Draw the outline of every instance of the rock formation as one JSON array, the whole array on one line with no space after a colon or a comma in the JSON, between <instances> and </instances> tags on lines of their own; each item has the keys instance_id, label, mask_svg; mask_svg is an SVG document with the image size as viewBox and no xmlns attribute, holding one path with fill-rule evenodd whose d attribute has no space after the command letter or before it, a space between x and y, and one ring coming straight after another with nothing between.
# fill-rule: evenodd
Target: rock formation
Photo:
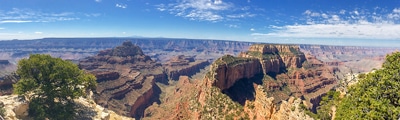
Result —
<instances>
[{"instance_id":1,"label":"rock formation","mask_svg":"<svg viewBox=\"0 0 400 120\"><path fill-rule=\"evenodd\" d=\"M198 72L210 64L207 60L195 60L194 57L190 57L181 55L177 56L176 56L170 59L167 63L163 64L165 71L167 74L168 78L174 80L178 80L180 76L191 76Z\"/></svg>"},{"instance_id":2,"label":"rock formation","mask_svg":"<svg viewBox=\"0 0 400 120\"><path fill-rule=\"evenodd\" d=\"M211 83L205 83L207 84L211 84L214 86L216 86L222 90L224 90L231 87L236 81L243 79L248 79L253 77L258 74L262 74L262 70L263 70L260 63L257 59L237 58L229 55L227 55L220 58L215 61L211 68L212 72L211 71L209 75L215 77L216 80Z\"/></svg>"},{"instance_id":3,"label":"rock formation","mask_svg":"<svg viewBox=\"0 0 400 120\"><path fill-rule=\"evenodd\" d=\"M313 119L304 113L305 108L300 106L308 106L313 97L323 94L325 88L330 89L335 82L330 79L331 72L320 61L314 61L313 57L308 57L299 51L298 46L290 45L261 45L252 45L249 51L241 53L239 58L229 55L219 58L211 64L209 72L205 74L204 80L188 80L188 77L181 77L178 82L174 87L162 88L166 92L161 104L154 104L145 111L145 119L257 119L261 120L278 119ZM168 111L173 109L173 112Z\"/></svg>"},{"instance_id":4,"label":"rock formation","mask_svg":"<svg viewBox=\"0 0 400 120\"><path fill-rule=\"evenodd\" d=\"M259 74L269 75L274 77L280 73L286 72L286 68L296 68L301 67L301 65L305 60L304 54L299 51L299 48L293 45L279 45L261 44L251 45L248 52L243 52L237 57L229 56L231 55L224 56L218 59L212 64L210 76L215 78L216 80L209 84L216 86L222 90L226 89L230 87L237 81L243 79L248 79L253 77Z\"/></svg>"},{"instance_id":5,"label":"rock formation","mask_svg":"<svg viewBox=\"0 0 400 120\"><path fill-rule=\"evenodd\" d=\"M12 73L7 75L6 75L2 77L0 77L0 96L4 95L8 95L12 94L13 90L12 84L16 83L17 81L18 83L19 77L19 76L15 74L17 73Z\"/></svg>"},{"instance_id":6,"label":"rock formation","mask_svg":"<svg viewBox=\"0 0 400 120\"><path fill-rule=\"evenodd\" d=\"M292 97L287 100L289 101L282 101L282 104L281 104L279 109L272 117L273 120L312 120L314 119L305 114L303 108L301 108L300 104L303 104L303 102L300 98L294 99L296 98Z\"/></svg>"},{"instance_id":7,"label":"rock formation","mask_svg":"<svg viewBox=\"0 0 400 120\"><path fill-rule=\"evenodd\" d=\"M98 56L89 57L79 63L80 68L85 70L95 75L97 78L98 85L96 89L94 98L97 103L119 114L138 118L142 116L145 108L155 102L159 93L158 87L155 84L155 82L161 82L165 83L167 81L161 65L151 60L149 56L144 55L142 51L138 46L134 45L130 42L124 42L123 45L115 48L99 52Z\"/></svg>"},{"instance_id":8,"label":"rock formation","mask_svg":"<svg viewBox=\"0 0 400 120\"><path fill-rule=\"evenodd\" d=\"M80 98L74 100L76 105L75 107L77 111L75 117L74 115L74 119L78 119L80 120L84 119L97 120L134 120L133 118L125 117L126 116L121 116L110 110L108 110L100 106L93 102L93 100L80 97ZM5 109L5 116L1 116L6 120L8 120L31 119L28 115L29 104L23 97L15 95L2 95L4 96L0 96L0 106L4 107Z\"/></svg>"},{"instance_id":9,"label":"rock formation","mask_svg":"<svg viewBox=\"0 0 400 120\"><path fill-rule=\"evenodd\" d=\"M16 95L4 95L0 96L0 106L2 106L6 109L4 119L8 120L8 119L12 120L17 119L26 119L28 116L28 112L29 104L25 102L24 103L24 99L22 99Z\"/></svg>"},{"instance_id":10,"label":"rock formation","mask_svg":"<svg viewBox=\"0 0 400 120\"><path fill-rule=\"evenodd\" d=\"M314 109L318 104L320 97L332 88L336 83L336 79L333 75L335 71L320 61L311 56L307 56L300 51L299 46L293 45L280 45L260 44L257 44L250 46L249 51L240 53L239 57L227 56L217 59L211 66L211 72L206 76L209 76L211 81L204 83L217 87L232 97L238 100L239 103L243 103L245 99L250 100L254 100L256 96L252 95L242 98L239 97L254 92L255 88L252 88L251 85L245 85L253 82L264 86L269 96L274 97L276 103L287 99L291 96L306 98L305 99L308 105L314 103L314 106L310 105ZM247 87L248 93L241 93L240 88L233 88L236 84L241 87L249 86ZM247 82L237 82L241 80L249 81ZM236 96L238 94L243 94L240 96Z\"/></svg>"},{"instance_id":11,"label":"rock formation","mask_svg":"<svg viewBox=\"0 0 400 120\"><path fill-rule=\"evenodd\" d=\"M165 92L165 96L161 100L161 104L154 104L146 109L144 119L151 119L149 120L158 119L170 120L177 119L184 119L182 120L191 119L198 119L201 117L198 110L200 109L200 107L196 99L200 89L201 84L200 80L196 81L190 80L191 79L187 76L180 76L179 79L176 84L171 85L165 88L162 88L162 91Z\"/></svg>"},{"instance_id":12,"label":"rock formation","mask_svg":"<svg viewBox=\"0 0 400 120\"><path fill-rule=\"evenodd\" d=\"M300 51L299 47L295 45L284 45L264 44L256 44L251 46L247 52L243 52L239 54L239 57L253 58L257 58L260 59L260 60L263 65L264 73L272 73L277 74L285 71L286 68L300 68L302 63L306 60L305 55L301 52Z\"/></svg>"},{"instance_id":13,"label":"rock formation","mask_svg":"<svg viewBox=\"0 0 400 120\"><path fill-rule=\"evenodd\" d=\"M398 48L380 47L372 47L350 46L339 46L317 45L300 45L303 52L310 54L330 66L337 70L335 73L336 77L340 79L345 79L347 73L363 73L371 71L374 68L380 68L383 62L386 55L399 49Z\"/></svg>"}]
</instances>

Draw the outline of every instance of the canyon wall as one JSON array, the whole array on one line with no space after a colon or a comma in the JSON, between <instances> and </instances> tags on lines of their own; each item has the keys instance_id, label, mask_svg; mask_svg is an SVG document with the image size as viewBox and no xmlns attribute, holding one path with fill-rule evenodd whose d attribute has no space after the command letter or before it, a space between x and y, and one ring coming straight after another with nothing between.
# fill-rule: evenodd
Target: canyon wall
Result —
<instances>
[{"instance_id":1,"label":"canyon wall","mask_svg":"<svg viewBox=\"0 0 400 120\"><path fill-rule=\"evenodd\" d=\"M143 112L145 108L155 102L154 97L158 96L160 93L156 88L155 82L165 82L166 79L161 64L154 62L148 56L144 55L140 48L130 42L124 42L123 45L112 49L102 51L96 56L86 58L79 63L80 68L85 70L95 75L97 79L98 85L96 89L94 98L96 103L114 111L119 114L139 118L143 116Z\"/></svg>"},{"instance_id":2,"label":"canyon wall","mask_svg":"<svg viewBox=\"0 0 400 120\"><path fill-rule=\"evenodd\" d=\"M209 65L211 63L207 60L196 60L194 59L196 58L187 56L181 55L171 58L170 60L163 64L163 66L168 77L168 79L174 80L178 80L180 76L191 76L198 72L202 69Z\"/></svg>"},{"instance_id":3,"label":"canyon wall","mask_svg":"<svg viewBox=\"0 0 400 120\"><path fill-rule=\"evenodd\" d=\"M208 75L211 83L205 83L219 88L223 91L232 87L240 80L243 80L256 83L256 84L263 85L270 96L275 98L275 102L279 102L283 100L286 100L291 96L305 99L310 108L314 108L319 105L315 103L317 102L320 96L327 92L335 86L337 80L334 75L335 70L326 65L322 62L309 55L306 55L300 51L299 46L293 45L261 44L256 44L249 47L249 51L240 53L238 57L228 56L224 56L218 59L211 65L210 72ZM240 86L244 87L246 83L241 82ZM250 98L254 99L255 98L250 95ZM260 75L263 77L254 77ZM234 90L229 92L234 92Z\"/></svg>"},{"instance_id":4,"label":"canyon wall","mask_svg":"<svg viewBox=\"0 0 400 120\"><path fill-rule=\"evenodd\" d=\"M140 47L136 46L131 41L126 41L120 46L110 49L100 51L97 56L87 57L79 62L79 67L95 75L97 79L98 85L95 92L94 97L95 102L98 104L116 112L117 114L134 117L139 119L143 117L146 108L154 103L159 103L159 97L161 93L159 86L156 85L156 82L161 83L168 84L169 79L175 79L181 76L190 76L198 72L209 64L208 60L198 60L193 57L189 57L180 55L172 58L166 64L161 64L154 61L148 56L144 54Z\"/></svg>"},{"instance_id":5,"label":"canyon wall","mask_svg":"<svg viewBox=\"0 0 400 120\"><path fill-rule=\"evenodd\" d=\"M296 68L300 67L305 60L305 54L301 53L299 47L294 45L285 45L263 44L257 44L250 46L249 51L245 52L241 52L238 57L227 55L222 57L218 59L213 63L211 67L211 71L210 75L215 78L215 82L210 84L218 87L222 90L226 89L230 87L237 81L243 79L249 79L253 77L258 74L261 74L274 76L277 74L285 72L287 68Z\"/></svg>"},{"instance_id":6,"label":"canyon wall","mask_svg":"<svg viewBox=\"0 0 400 120\"><path fill-rule=\"evenodd\" d=\"M237 81L243 79L248 79L253 77L258 74L262 74L262 68L260 62L256 59L238 58L228 55L227 55L218 59L212 64L211 69L213 72L210 73L211 76L215 77L215 81L212 82L214 83L209 83L215 86L216 86L222 90L224 90L230 87Z\"/></svg>"}]
</instances>

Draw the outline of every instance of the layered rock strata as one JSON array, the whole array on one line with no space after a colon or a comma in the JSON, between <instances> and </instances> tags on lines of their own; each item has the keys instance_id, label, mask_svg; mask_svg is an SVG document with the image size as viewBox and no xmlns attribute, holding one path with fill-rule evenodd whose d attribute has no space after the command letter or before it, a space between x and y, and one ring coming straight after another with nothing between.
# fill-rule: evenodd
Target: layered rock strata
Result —
<instances>
[{"instance_id":1,"label":"layered rock strata","mask_svg":"<svg viewBox=\"0 0 400 120\"><path fill-rule=\"evenodd\" d=\"M207 60L195 60L194 57L191 57L180 55L170 59L167 63L163 64L165 71L167 74L168 78L174 80L178 80L180 76L191 76L198 72L202 69L209 65L211 63Z\"/></svg>"},{"instance_id":2,"label":"layered rock strata","mask_svg":"<svg viewBox=\"0 0 400 120\"><path fill-rule=\"evenodd\" d=\"M275 102L279 102L283 100L287 100L291 96L306 98L307 104L317 103L319 97L331 89L336 83L336 79L333 75L335 71L327 66L322 62L311 56L306 57L306 55L300 51L299 46L293 45L282 45L260 44L256 44L249 47L249 51L240 53L239 57L225 56L216 60L211 67L211 71L208 75L210 79L207 84L217 87L223 91L231 87L240 80L245 80L253 82L259 81L263 82L258 84L262 84L271 97L275 97ZM260 75L264 77L254 77ZM317 104L313 106L311 107L315 108Z\"/></svg>"},{"instance_id":3,"label":"layered rock strata","mask_svg":"<svg viewBox=\"0 0 400 120\"><path fill-rule=\"evenodd\" d=\"M211 68L212 72L209 73L209 76L215 77L215 81L212 81L212 83L208 83L219 88L223 90L227 89L234 85L235 82L242 79L248 79L253 77L258 74L262 74L263 69L262 68L260 63L257 59L239 58L234 57L229 55L227 55L220 58L215 61Z\"/></svg>"},{"instance_id":4,"label":"layered rock strata","mask_svg":"<svg viewBox=\"0 0 400 120\"><path fill-rule=\"evenodd\" d=\"M251 45L248 52L243 52L239 54L239 57L235 57L228 55L222 57L216 60L212 65L211 69L210 76L216 79L212 84L218 87L222 90L226 89L230 87L237 81L241 79L249 79L259 74L274 76L277 74L285 72L287 68L297 68L303 66L301 65L305 60L305 55L299 51L298 46L290 45L279 45L261 44Z\"/></svg>"},{"instance_id":5,"label":"layered rock strata","mask_svg":"<svg viewBox=\"0 0 400 120\"><path fill-rule=\"evenodd\" d=\"M164 82L167 80L164 73L161 65L151 60L149 56L144 55L142 51L138 46L134 45L130 42L124 42L123 45L112 49L102 51L96 56L86 58L79 63L80 68L85 70L95 75L97 79L98 85L96 89L94 98L96 103L114 111L119 114L139 118L143 116L143 112L145 108L155 102L153 97L156 97L159 93L155 84L155 82Z\"/></svg>"}]
</instances>

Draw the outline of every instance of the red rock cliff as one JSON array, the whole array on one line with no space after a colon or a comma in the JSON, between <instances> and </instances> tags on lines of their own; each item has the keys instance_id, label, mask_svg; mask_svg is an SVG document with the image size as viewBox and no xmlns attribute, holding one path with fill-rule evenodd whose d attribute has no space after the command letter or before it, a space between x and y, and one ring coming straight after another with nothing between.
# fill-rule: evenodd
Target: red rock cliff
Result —
<instances>
[{"instance_id":1,"label":"red rock cliff","mask_svg":"<svg viewBox=\"0 0 400 120\"><path fill-rule=\"evenodd\" d=\"M209 74L215 78L215 80L210 83L214 86L216 86L222 90L226 89L230 87L237 81L241 79L248 79L253 77L258 74L262 74L262 68L260 63L258 59L239 58L228 55L226 55L216 60L214 64L212 64L211 68L210 68L212 72Z\"/></svg>"},{"instance_id":2,"label":"red rock cliff","mask_svg":"<svg viewBox=\"0 0 400 120\"><path fill-rule=\"evenodd\" d=\"M244 79L250 80L258 74L264 75L264 78L261 78L264 86L270 94L268 95L275 97L276 101L287 100L290 96L301 97L305 97L308 102L313 101L323 94L330 90L336 84L336 80L333 75L334 71L318 60L311 56L307 60L304 54L300 51L299 47L295 45L279 45L261 44L251 45L248 52L242 52L239 57L227 56L220 58L213 63L211 67L211 71L208 76L211 83L206 83L206 84L215 86L223 90L230 88L239 80ZM311 106L315 107L316 105ZM272 77L265 77L270 76Z\"/></svg>"},{"instance_id":3,"label":"red rock cliff","mask_svg":"<svg viewBox=\"0 0 400 120\"><path fill-rule=\"evenodd\" d=\"M154 89L157 87L154 82L164 82L166 79L162 66L151 60L148 56L144 55L140 48L130 42L126 42L122 45L112 49L99 52L98 56L89 57L79 63L80 68L88 71L96 76L97 78L98 85L96 89L94 98L96 103L114 111L119 114L139 118L142 116L145 108L155 102L153 97L157 97L159 93Z\"/></svg>"},{"instance_id":4,"label":"red rock cliff","mask_svg":"<svg viewBox=\"0 0 400 120\"><path fill-rule=\"evenodd\" d=\"M177 56L170 59L167 63L163 64L165 71L167 74L168 78L174 80L178 80L180 76L191 76L198 72L210 64L211 63L206 60L196 60L192 57L189 57L181 55L182 56Z\"/></svg>"}]
</instances>

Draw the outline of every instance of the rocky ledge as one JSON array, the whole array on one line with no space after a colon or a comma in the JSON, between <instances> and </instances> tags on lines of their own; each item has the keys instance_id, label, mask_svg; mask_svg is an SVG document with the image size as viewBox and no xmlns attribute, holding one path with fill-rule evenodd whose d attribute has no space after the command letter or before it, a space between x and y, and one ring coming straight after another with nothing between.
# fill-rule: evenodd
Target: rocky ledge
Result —
<instances>
[{"instance_id":1,"label":"rocky ledge","mask_svg":"<svg viewBox=\"0 0 400 120\"><path fill-rule=\"evenodd\" d=\"M211 63L207 61L209 60L195 60L194 57L179 55L180 56L176 56L170 59L167 63L163 64L165 71L169 79L174 80L178 80L180 76L191 76L198 72L202 69L209 65Z\"/></svg>"}]
</instances>

